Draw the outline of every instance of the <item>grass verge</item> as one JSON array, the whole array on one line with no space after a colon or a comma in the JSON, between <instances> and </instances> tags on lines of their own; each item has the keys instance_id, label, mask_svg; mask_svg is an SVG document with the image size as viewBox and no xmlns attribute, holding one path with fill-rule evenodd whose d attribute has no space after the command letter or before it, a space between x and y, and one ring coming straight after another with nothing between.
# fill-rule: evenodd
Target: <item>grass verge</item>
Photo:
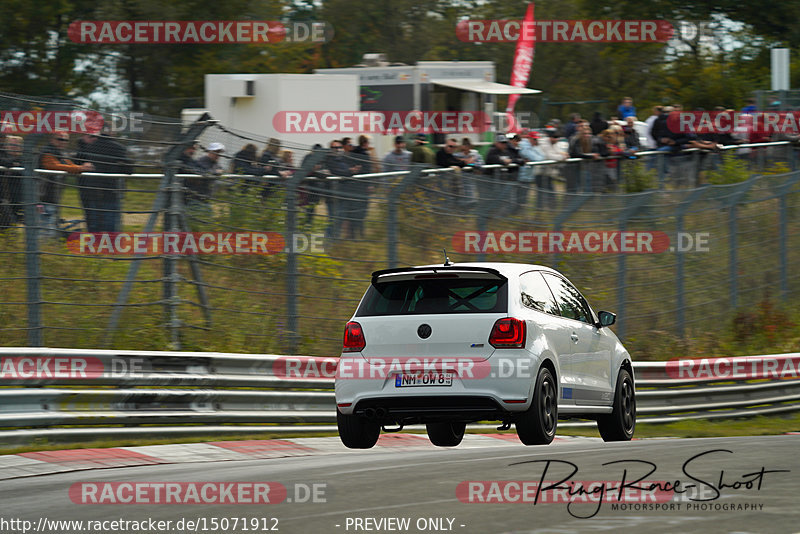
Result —
<instances>
[{"instance_id":1,"label":"grass verge","mask_svg":"<svg viewBox=\"0 0 800 534\"><path fill-rule=\"evenodd\" d=\"M669 437L686 438L721 437L765 435L779 435L789 432L800 432L800 413L778 416L761 416L743 419L725 420L693 420L667 424L655 424L639 423L636 429L635 438ZM24 452L71 449L99 448L221 441L282 439L298 437L331 437L339 434L326 432L289 434L264 432L260 434L233 434L154 439L110 439L68 443L55 443L39 442L0 450L0 454L16 454ZM577 436L600 437L595 428L562 428L557 433L562 436ZM495 433L495 430L487 429L484 433Z\"/></svg>"}]
</instances>

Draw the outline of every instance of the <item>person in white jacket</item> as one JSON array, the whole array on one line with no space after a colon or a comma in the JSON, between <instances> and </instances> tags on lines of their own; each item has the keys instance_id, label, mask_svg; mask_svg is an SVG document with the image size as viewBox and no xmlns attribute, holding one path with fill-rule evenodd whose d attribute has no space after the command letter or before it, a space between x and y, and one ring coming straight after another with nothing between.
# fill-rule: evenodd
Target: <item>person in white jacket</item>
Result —
<instances>
[{"instance_id":1,"label":"person in white jacket","mask_svg":"<svg viewBox=\"0 0 800 534\"><path fill-rule=\"evenodd\" d=\"M515 145L520 157L524 159L525 163L543 161L545 158L538 144L538 133L532 130L530 131L524 130L520 136L509 134L509 138ZM539 171L530 165L523 165L519 171L518 184L516 198L517 210L526 204L535 174Z\"/></svg>"},{"instance_id":2,"label":"person in white jacket","mask_svg":"<svg viewBox=\"0 0 800 534\"><path fill-rule=\"evenodd\" d=\"M558 162L562 162L568 159L568 145L564 139L559 137L557 129L548 127L545 131L545 137L541 140L540 148L545 160ZM562 166L557 164L548 164L539 166L536 178L537 187L541 193L538 195L537 204L540 209L543 205L550 192L554 191L553 181L559 178Z\"/></svg>"}]
</instances>

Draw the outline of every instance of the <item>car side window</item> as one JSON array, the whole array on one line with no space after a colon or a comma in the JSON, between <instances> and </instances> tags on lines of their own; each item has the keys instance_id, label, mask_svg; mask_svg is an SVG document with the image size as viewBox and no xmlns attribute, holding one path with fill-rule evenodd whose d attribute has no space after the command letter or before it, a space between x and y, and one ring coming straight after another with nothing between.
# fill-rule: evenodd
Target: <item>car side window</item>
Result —
<instances>
[{"instance_id":1,"label":"car side window","mask_svg":"<svg viewBox=\"0 0 800 534\"><path fill-rule=\"evenodd\" d=\"M520 281L520 287L522 304L535 310L559 316L560 312L553 295L540 272L536 271L521 274Z\"/></svg>"},{"instance_id":2,"label":"car side window","mask_svg":"<svg viewBox=\"0 0 800 534\"><path fill-rule=\"evenodd\" d=\"M577 289L564 279L558 276L548 273L543 273L543 275L553 293L562 316L568 318L584 322L590 324L594 323L592 313L586 301Z\"/></svg>"}]
</instances>

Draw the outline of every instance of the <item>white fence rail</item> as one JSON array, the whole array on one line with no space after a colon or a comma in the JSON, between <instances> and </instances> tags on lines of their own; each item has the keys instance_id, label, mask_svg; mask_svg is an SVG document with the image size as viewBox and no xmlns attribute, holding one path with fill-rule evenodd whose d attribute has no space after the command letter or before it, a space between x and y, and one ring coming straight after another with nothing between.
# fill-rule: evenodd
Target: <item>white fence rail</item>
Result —
<instances>
[{"instance_id":1,"label":"white fence rail","mask_svg":"<svg viewBox=\"0 0 800 534\"><path fill-rule=\"evenodd\" d=\"M0 446L27 443L40 439L53 440L224 434L329 432L335 429L335 403L332 388L336 359L295 356L233 354L197 352L122 351L38 348L0 348ZM780 379L755 379L731 376L678 378L668 362L639 362L634 364L639 422L665 423L691 419L735 418L800 411L800 381L796 374ZM777 362L777 369L797 368L800 353L729 358L730 365L762 359ZM305 359L303 369L315 371L304 377L289 376L287 363ZM587 426L595 423L569 422L561 426Z\"/></svg>"}]
</instances>

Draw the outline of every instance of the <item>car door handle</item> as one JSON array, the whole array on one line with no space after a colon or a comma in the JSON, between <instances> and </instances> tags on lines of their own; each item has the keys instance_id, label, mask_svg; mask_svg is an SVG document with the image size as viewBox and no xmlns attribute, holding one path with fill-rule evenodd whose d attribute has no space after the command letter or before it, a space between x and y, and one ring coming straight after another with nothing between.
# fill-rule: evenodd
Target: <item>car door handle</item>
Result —
<instances>
[{"instance_id":1,"label":"car door handle","mask_svg":"<svg viewBox=\"0 0 800 534\"><path fill-rule=\"evenodd\" d=\"M573 332L570 337L571 340L576 343L579 341L579 338L577 334Z\"/></svg>"}]
</instances>

